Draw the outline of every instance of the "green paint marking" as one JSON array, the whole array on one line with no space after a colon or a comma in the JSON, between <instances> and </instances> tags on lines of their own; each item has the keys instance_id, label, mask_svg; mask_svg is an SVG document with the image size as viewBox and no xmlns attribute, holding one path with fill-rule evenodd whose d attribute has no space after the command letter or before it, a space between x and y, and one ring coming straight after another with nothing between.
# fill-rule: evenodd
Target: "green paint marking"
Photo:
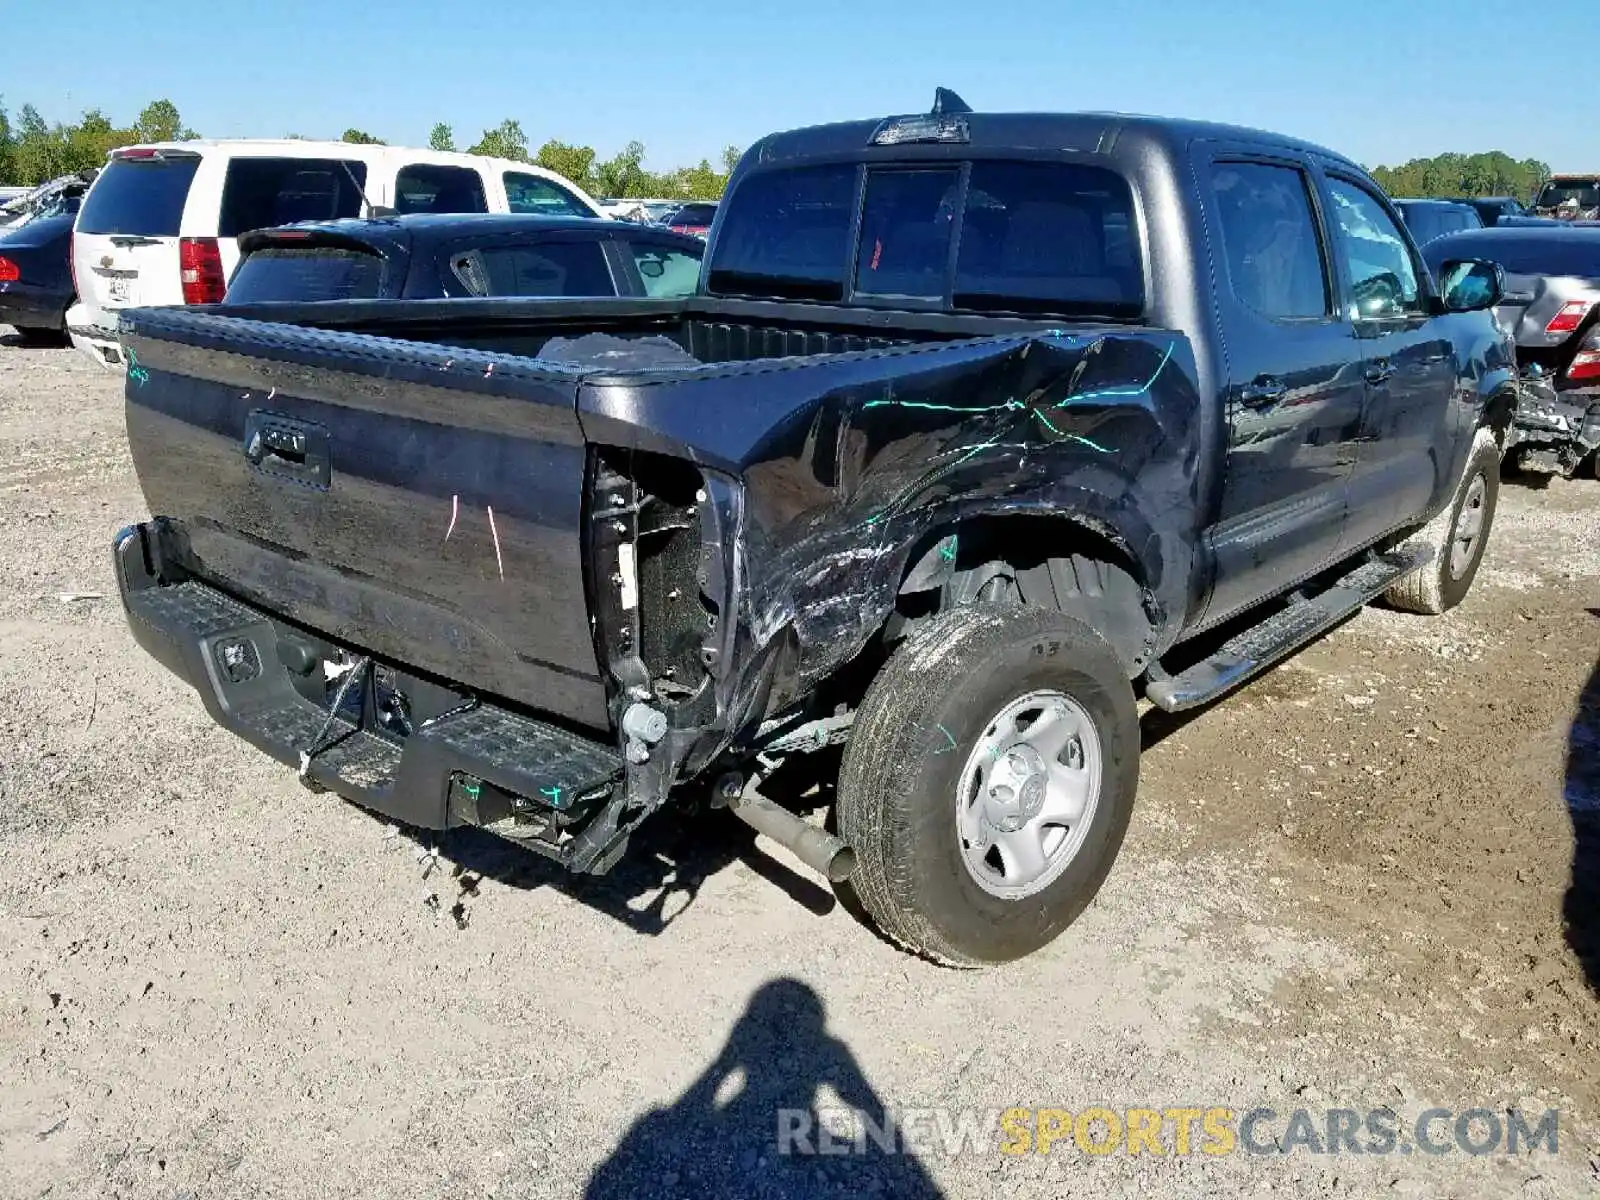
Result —
<instances>
[{"instance_id":1,"label":"green paint marking","mask_svg":"<svg viewBox=\"0 0 1600 1200\"><path fill-rule=\"evenodd\" d=\"M958 540L957 536L951 535L941 547L940 554L941 560L947 562L954 562L957 556L957 550Z\"/></svg>"},{"instance_id":2,"label":"green paint marking","mask_svg":"<svg viewBox=\"0 0 1600 1200\"><path fill-rule=\"evenodd\" d=\"M128 353L128 376L138 382L141 387L149 381L149 373L147 369L141 367L137 361L136 352L130 349Z\"/></svg>"},{"instance_id":3,"label":"green paint marking","mask_svg":"<svg viewBox=\"0 0 1600 1200\"><path fill-rule=\"evenodd\" d=\"M474 782L463 786L464 793L475 801L479 798L481 790L481 783Z\"/></svg>"},{"instance_id":4,"label":"green paint marking","mask_svg":"<svg viewBox=\"0 0 1600 1200\"><path fill-rule=\"evenodd\" d=\"M540 787L540 794L549 798L553 806L559 806L562 787L557 786L555 787Z\"/></svg>"},{"instance_id":5,"label":"green paint marking","mask_svg":"<svg viewBox=\"0 0 1600 1200\"><path fill-rule=\"evenodd\" d=\"M949 752L957 747L957 743L945 726L940 724L935 727L947 738L948 745L935 751L935 755L941 755Z\"/></svg>"}]
</instances>

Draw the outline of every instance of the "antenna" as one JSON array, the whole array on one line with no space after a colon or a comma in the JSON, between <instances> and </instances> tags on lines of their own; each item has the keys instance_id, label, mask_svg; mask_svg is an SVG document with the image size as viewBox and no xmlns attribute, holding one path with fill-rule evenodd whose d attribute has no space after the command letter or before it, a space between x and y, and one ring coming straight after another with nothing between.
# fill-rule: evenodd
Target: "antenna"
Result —
<instances>
[{"instance_id":1,"label":"antenna","mask_svg":"<svg viewBox=\"0 0 1600 1200\"><path fill-rule=\"evenodd\" d=\"M934 106L931 111L932 115L961 114L969 114L974 111L959 95L952 90L942 87L936 87Z\"/></svg>"},{"instance_id":2,"label":"antenna","mask_svg":"<svg viewBox=\"0 0 1600 1200\"><path fill-rule=\"evenodd\" d=\"M348 160L340 159L339 162L353 186L358 193L366 210L366 216L373 219L379 215L379 210L372 203L368 197L361 182L353 170Z\"/></svg>"}]
</instances>

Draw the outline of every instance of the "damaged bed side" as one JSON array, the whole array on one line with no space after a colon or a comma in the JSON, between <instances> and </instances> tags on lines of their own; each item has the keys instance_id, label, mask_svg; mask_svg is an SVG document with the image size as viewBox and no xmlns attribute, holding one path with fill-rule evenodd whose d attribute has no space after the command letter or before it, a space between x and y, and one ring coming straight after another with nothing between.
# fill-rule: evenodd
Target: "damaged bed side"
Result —
<instances>
[{"instance_id":1,"label":"damaged bed side","mask_svg":"<svg viewBox=\"0 0 1600 1200\"><path fill-rule=\"evenodd\" d=\"M875 644L902 638L937 610L974 597L1014 598L1078 613L1109 633L1132 678L1173 642L1191 607L1202 417L1190 344L1180 333L1125 327L1077 328L785 361L781 385L752 374L589 378L580 390L578 415L603 467L595 486L591 539L597 644L607 670L630 694L667 712L668 777L696 774L720 758L756 750L781 730L786 741L828 682ZM828 708L813 715L809 736L835 741L844 728ZM672 463L699 464L693 479L681 472L673 500ZM1018 546L1026 542L1036 561L1020 572Z\"/></svg>"}]
</instances>

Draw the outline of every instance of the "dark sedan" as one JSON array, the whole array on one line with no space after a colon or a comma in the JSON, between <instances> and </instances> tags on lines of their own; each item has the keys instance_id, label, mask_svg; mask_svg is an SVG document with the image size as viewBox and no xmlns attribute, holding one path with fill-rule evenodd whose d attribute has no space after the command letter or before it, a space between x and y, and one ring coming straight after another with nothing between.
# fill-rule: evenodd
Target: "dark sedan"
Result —
<instances>
[{"instance_id":1,"label":"dark sedan","mask_svg":"<svg viewBox=\"0 0 1600 1200\"><path fill-rule=\"evenodd\" d=\"M480 215L420 215L301 224L255 231L239 238L243 256L229 283L227 303L356 299L420 299L462 297L678 297L694 293L706 244L698 239L647 226L611 220L484 214Z\"/></svg>"},{"instance_id":2,"label":"dark sedan","mask_svg":"<svg viewBox=\"0 0 1600 1200\"><path fill-rule=\"evenodd\" d=\"M1453 202L1470 205L1478 212L1482 224L1486 227L1494 226L1504 218L1522 216L1526 211L1522 203L1510 196L1489 196L1487 197L1449 197Z\"/></svg>"},{"instance_id":3,"label":"dark sedan","mask_svg":"<svg viewBox=\"0 0 1600 1200\"><path fill-rule=\"evenodd\" d=\"M35 216L0 235L0 324L11 324L24 342L47 344L65 339L65 312L73 304L75 292L70 265L70 248L77 198L61 203L53 214Z\"/></svg>"},{"instance_id":4,"label":"dark sedan","mask_svg":"<svg viewBox=\"0 0 1600 1200\"><path fill-rule=\"evenodd\" d=\"M1466 203L1434 199L1396 199L1394 203L1418 245L1423 245L1443 235L1464 230L1481 228L1483 223L1477 209Z\"/></svg>"}]
</instances>

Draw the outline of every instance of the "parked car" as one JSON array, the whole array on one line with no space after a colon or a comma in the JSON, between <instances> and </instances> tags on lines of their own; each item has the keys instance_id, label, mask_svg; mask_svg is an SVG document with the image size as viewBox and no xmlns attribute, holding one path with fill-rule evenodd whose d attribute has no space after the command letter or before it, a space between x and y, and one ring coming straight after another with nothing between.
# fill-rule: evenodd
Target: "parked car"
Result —
<instances>
[{"instance_id":1,"label":"parked car","mask_svg":"<svg viewBox=\"0 0 1600 1200\"><path fill-rule=\"evenodd\" d=\"M1461 259L1430 272L1381 189L1350 159L1293 139L1221 125L1101 115L978 114L942 89L932 113L795 130L758 141L734 171L697 295L684 299L394 301L125 311L127 435L152 521L117 533L113 556L133 636L197 689L212 718L297 770L301 778L417 828L479 825L583 873L611 869L640 823L691 784L839 882L897 943L947 963L996 962L1026 955L1060 935L1101 887L1129 823L1140 767L1138 692L1171 711L1205 703L1279 661L1375 597L1421 613L1451 609L1470 589L1496 514L1500 433L1516 401L1513 347L1488 310L1501 301L1495 264ZM773 802L762 781L787 758L845 741L833 835Z\"/></svg>"},{"instance_id":2,"label":"parked car","mask_svg":"<svg viewBox=\"0 0 1600 1200\"><path fill-rule=\"evenodd\" d=\"M1565 174L1552 176L1542 187L1532 203L1533 215L1567 220L1600 218L1600 176L1592 174Z\"/></svg>"},{"instance_id":3,"label":"parked car","mask_svg":"<svg viewBox=\"0 0 1600 1200\"><path fill-rule=\"evenodd\" d=\"M237 237L252 230L304 220L344 218L381 213L522 213L555 216L600 217L597 205L572 182L531 164L479 156L395 147L289 139L281 141L192 141L127 147L113 151L85 201L75 230L73 260L81 300L67 315L73 343L105 366L120 362L115 330L116 314L126 307L210 303L220 300L239 256Z\"/></svg>"},{"instance_id":4,"label":"parked car","mask_svg":"<svg viewBox=\"0 0 1600 1200\"><path fill-rule=\"evenodd\" d=\"M598 296L681 297L694 293L705 244L697 239L646 226L609 220L491 215L455 216L423 215L296 225L253 232L240 236L241 259L227 289L226 303L506 296Z\"/></svg>"},{"instance_id":5,"label":"parked car","mask_svg":"<svg viewBox=\"0 0 1600 1200\"><path fill-rule=\"evenodd\" d=\"M36 216L13 229L0 232L0 325L10 324L24 343L42 344L65 343L65 314L74 297L69 258L73 222L78 200L62 201L54 215Z\"/></svg>"},{"instance_id":6,"label":"parked car","mask_svg":"<svg viewBox=\"0 0 1600 1200\"><path fill-rule=\"evenodd\" d=\"M1524 205L1515 198L1506 196L1493 196L1489 197L1449 197L1454 202L1471 205L1478 213L1482 225L1486 227L1493 226L1503 218L1523 215L1526 211Z\"/></svg>"},{"instance_id":7,"label":"parked car","mask_svg":"<svg viewBox=\"0 0 1600 1200\"><path fill-rule=\"evenodd\" d=\"M662 224L676 232L704 238L708 234L717 210L717 204L713 202L694 202L679 206L669 215L663 218Z\"/></svg>"},{"instance_id":8,"label":"parked car","mask_svg":"<svg viewBox=\"0 0 1600 1200\"><path fill-rule=\"evenodd\" d=\"M1425 246L1424 253L1436 270L1447 258L1478 257L1497 261L1505 273L1505 291L1495 313L1502 326L1513 335L1522 379L1520 402L1503 447L1509 462L1524 471L1571 476L1587 462L1600 471L1595 453L1600 444L1600 228L1585 227L1586 223L1554 222L1544 227L1502 225L1495 228L1452 235Z\"/></svg>"},{"instance_id":9,"label":"parked car","mask_svg":"<svg viewBox=\"0 0 1600 1200\"><path fill-rule=\"evenodd\" d=\"M1444 234L1469 229L1481 228L1483 224L1476 208L1468 204L1434 199L1397 199L1393 202L1417 243L1423 245Z\"/></svg>"},{"instance_id":10,"label":"parked car","mask_svg":"<svg viewBox=\"0 0 1600 1200\"><path fill-rule=\"evenodd\" d=\"M94 170L58 177L36 187L6 189L15 194L0 204L0 233L10 232L33 217L53 215L59 211L64 201L80 199L95 175Z\"/></svg>"}]
</instances>

